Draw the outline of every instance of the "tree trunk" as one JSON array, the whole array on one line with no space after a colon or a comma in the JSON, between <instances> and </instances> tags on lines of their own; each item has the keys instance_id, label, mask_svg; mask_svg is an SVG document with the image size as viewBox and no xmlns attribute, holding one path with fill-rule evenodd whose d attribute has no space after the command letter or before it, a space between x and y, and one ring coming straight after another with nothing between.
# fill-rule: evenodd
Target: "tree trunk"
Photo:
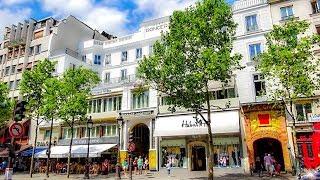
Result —
<instances>
[{"instance_id":1,"label":"tree trunk","mask_svg":"<svg viewBox=\"0 0 320 180\"><path fill-rule=\"evenodd\" d=\"M49 141L48 152L46 166L47 164L46 170L46 174L48 178L49 176L49 165L51 150L51 143L52 137L53 123L53 118L51 119L50 132L50 136Z\"/></svg>"},{"instance_id":2,"label":"tree trunk","mask_svg":"<svg viewBox=\"0 0 320 180\"><path fill-rule=\"evenodd\" d=\"M208 108L207 115L207 121L208 135L208 139L209 157L208 174L208 180L213 180L213 160L214 156L213 151L213 141L211 125L211 115L210 100L208 88L206 88L206 96L207 110Z\"/></svg>"},{"instance_id":3,"label":"tree trunk","mask_svg":"<svg viewBox=\"0 0 320 180\"><path fill-rule=\"evenodd\" d=\"M296 138L296 118L294 116L293 107L293 103L294 102L290 101L290 111L293 123L292 129L292 133L293 147L294 152L293 167L292 171L296 170L297 168L297 162L298 148ZM290 151L289 153L291 153Z\"/></svg>"},{"instance_id":4,"label":"tree trunk","mask_svg":"<svg viewBox=\"0 0 320 180\"><path fill-rule=\"evenodd\" d=\"M70 165L71 157L71 153L73 138L73 130L74 126L73 128L74 124L74 116L72 117L71 128L71 136L69 148L68 159L67 174L67 178L69 178L70 174Z\"/></svg>"},{"instance_id":5,"label":"tree trunk","mask_svg":"<svg viewBox=\"0 0 320 180\"><path fill-rule=\"evenodd\" d=\"M39 118L39 114L37 117L36 123L35 136L33 148L31 160L30 169L29 175L30 173L30 178L32 178L33 171L34 165L34 157L37 140L38 132Z\"/></svg>"}]
</instances>

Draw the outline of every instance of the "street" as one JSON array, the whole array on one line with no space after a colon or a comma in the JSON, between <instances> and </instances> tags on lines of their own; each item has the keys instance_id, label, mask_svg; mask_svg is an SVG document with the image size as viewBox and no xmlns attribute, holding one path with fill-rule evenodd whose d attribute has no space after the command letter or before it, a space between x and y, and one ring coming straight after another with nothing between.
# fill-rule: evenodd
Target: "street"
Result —
<instances>
[{"instance_id":1,"label":"street","mask_svg":"<svg viewBox=\"0 0 320 180\"><path fill-rule=\"evenodd\" d=\"M158 172L149 172L146 176L145 174L139 175L133 175L133 179L159 179L182 180L191 179L195 180L199 179L203 180L207 179L207 175L205 171L189 171L185 169L172 169L172 173L170 177L166 174L166 169L162 169ZM249 174L244 174L236 170L232 169L215 169L214 174L214 179L221 180L243 180L266 179L279 179L292 180L297 178L293 177L289 174L284 174L280 177L271 177L273 178L267 177L264 173L264 177L260 178L256 175L252 176ZM67 179L65 174L58 174L60 175L50 174L50 178L46 178L45 174L34 174L32 179L39 179L43 180L48 179L57 179L61 180L63 179ZM113 173L108 175L90 175L90 179L115 179L115 174ZM18 173L13 175L13 180L25 180L30 179L28 173ZM77 175L72 174L69 179L83 179L83 174ZM123 173L121 179L128 179L128 176L124 176ZM0 178L4 180L4 175L1 175Z\"/></svg>"}]
</instances>

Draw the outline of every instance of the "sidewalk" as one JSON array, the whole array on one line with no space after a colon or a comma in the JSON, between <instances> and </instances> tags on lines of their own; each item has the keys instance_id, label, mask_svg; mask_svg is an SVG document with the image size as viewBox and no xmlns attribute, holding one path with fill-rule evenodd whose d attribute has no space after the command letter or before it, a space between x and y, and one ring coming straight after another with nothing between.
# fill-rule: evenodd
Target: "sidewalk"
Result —
<instances>
[{"instance_id":1,"label":"sidewalk","mask_svg":"<svg viewBox=\"0 0 320 180\"><path fill-rule=\"evenodd\" d=\"M185 180L189 179L196 180L203 180L207 179L207 171L193 171L191 172L185 169L177 169L173 168L171 176L169 178L165 169L161 169L160 171L156 172L149 172L146 176L145 174L139 175L133 175L134 180L152 179L157 180ZM250 176L250 174L244 174L240 172L236 169L214 169L214 179L221 180L243 180L266 179L279 179L290 180L297 179L297 177L294 177L289 174L284 174L280 177L272 177L272 178L264 176L265 177L260 178L255 174L254 176ZM49 178L46 177L45 174L33 174L33 178L29 178L29 173L18 173L13 175L13 180L26 180L30 179L49 180L65 180L67 179L65 174L58 174L60 175L50 174ZM115 174L113 173L108 175L90 175L90 179L115 179ZM69 179L83 179L84 174L76 175L72 174ZM128 179L128 176L124 176L122 173L121 178L124 179ZM0 179L4 179L4 175L0 175Z\"/></svg>"}]
</instances>

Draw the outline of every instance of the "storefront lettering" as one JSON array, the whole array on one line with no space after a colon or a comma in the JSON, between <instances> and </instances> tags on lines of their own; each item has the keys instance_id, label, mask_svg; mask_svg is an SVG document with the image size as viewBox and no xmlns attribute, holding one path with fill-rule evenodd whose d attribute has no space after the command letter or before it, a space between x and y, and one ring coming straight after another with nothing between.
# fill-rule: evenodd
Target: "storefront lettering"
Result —
<instances>
[{"instance_id":1,"label":"storefront lettering","mask_svg":"<svg viewBox=\"0 0 320 180\"><path fill-rule=\"evenodd\" d=\"M103 94L111 92L111 90L109 89L101 89L99 90L95 90L91 91L92 95L96 95Z\"/></svg>"},{"instance_id":2,"label":"storefront lettering","mask_svg":"<svg viewBox=\"0 0 320 180\"><path fill-rule=\"evenodd\" d=\"M198 127L206 127L206 124L201 121L193 121L192 123L191 119L188 123L188 120L184 120L183 119L181 127L182 126L183 128Z\"/></svg>"},{"instance_id":3,"label":"storefront lettering","mask_svg":"<svg viewBox=\"0 0 320 180\"><path fill-rule=\"evenodd\" d=\"M310 122L320 122L320 114L311 114L310 112L309 117Z\"/></svg>"},{"instance_id":4,"label":"storefront lettering","mask_svg":"<svg viewBox=\"0 0 320 180\"><path fill-rule=\"evenodd\" d=\"M122 114L123 117L132 117L141 116L152 115L153 113L153 111L144 111L140 112L137 112L123 113Z\"/></svg>"},{"instance_id":5,"label":"storefront lettering","mask_svg":"<svg viewBox=\"0 0 320 180\"><path fill-rule=\"evenodd\" d=\"M146 28L146 32L150 32L160 30L162 30L168 27L168 23L164 23L160 24L149 27Z\"/></svg>"}]
</instances>

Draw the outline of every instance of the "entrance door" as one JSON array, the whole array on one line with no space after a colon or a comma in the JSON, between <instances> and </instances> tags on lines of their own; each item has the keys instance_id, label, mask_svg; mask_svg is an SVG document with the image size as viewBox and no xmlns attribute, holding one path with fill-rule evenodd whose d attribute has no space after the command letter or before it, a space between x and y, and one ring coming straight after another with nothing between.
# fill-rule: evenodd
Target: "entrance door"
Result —
<instances>
[{"instance_id":1,"label":"entrance door","mask_svg":"<svg viewBox=\"0 0 320 180\"><path fill-rule=\"evenodd\" d=\"M203 146L196 146L192 148L192 160L193 166L192 170L195 171L205 171L206 169L206 156L205 147Z\"/></svg>"},{"instance_id":2,"label":"entrance door","mask_svg":"<svg viewBox=\"0 0 320 180\"><path fill-rule=\"evenodd\" d=\"M268 154L270 153L279 164L280 162L281 168L281 170L285 170L284 163L283 153L282 148L280 141L277 140L272 138L262 138L257 140L253 143L254 149L254 157L260 157L262 163L266 152ZM256 159L252 160L255 161L255 160Z\"/></svg>"},{"instance_id":3,"label":"entrance door","mask_svg":"<svg viewBox=\"0 0 320 180\"><path fill-rule=\"evenodd\" d=\"M150 135L149 128L144 124L137 124L133 129L133 143L135 143L136 147L135 151L133 152L134 156L138 157L140 156L145 157L149 155L149 147L150 143L149 141Z\"/></svg>"}]
</instances>

